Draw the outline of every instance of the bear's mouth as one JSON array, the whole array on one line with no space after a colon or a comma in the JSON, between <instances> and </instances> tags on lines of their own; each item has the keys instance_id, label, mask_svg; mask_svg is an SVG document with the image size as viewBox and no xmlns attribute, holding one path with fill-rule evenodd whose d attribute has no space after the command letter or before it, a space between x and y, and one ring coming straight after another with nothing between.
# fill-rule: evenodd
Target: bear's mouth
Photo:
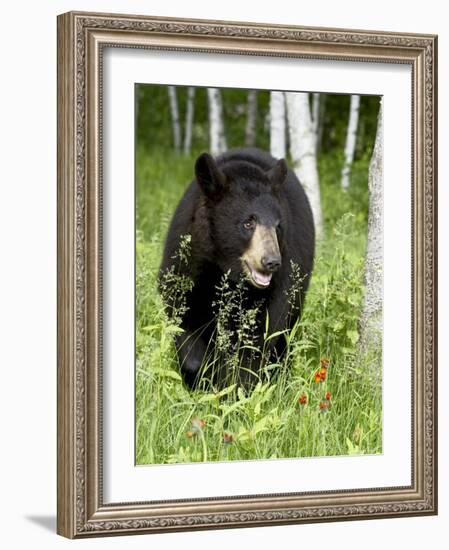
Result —
<instances>
[{"instance_id":1,"label":"bear's mouth","mask_svg":"<svg viewBox=\"0 0 449 550\"><path fill-rule=\"evenodd\" d=\"M267 288L270 284L272 277L272 273L265 273L253 267L247 260L243 260L245 265L247 274L250 280L253 285L259 288Z\"/></svg>"}]
</instances>

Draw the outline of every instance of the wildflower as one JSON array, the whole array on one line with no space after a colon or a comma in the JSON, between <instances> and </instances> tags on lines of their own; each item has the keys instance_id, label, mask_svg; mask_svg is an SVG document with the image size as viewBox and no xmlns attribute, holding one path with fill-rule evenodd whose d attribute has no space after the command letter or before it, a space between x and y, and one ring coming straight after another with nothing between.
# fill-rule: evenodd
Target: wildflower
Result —
<instances>
[{"instance_id":1,"label":"wildflower","mask_svg":"<svg viewBox=\"0 0 449 550\"><path fill-rule=\"evenodd\" d=\"M302 394L299 398L299 404L301 405L305 405L307 402L307 396L306 394Z\"/></svg>"},{"instance_id":2,"label":"wildflower","mask_svg":"<svg viewBox=\"0 0 449 550\"><path fill-rule=\"evenodd\" d=\"M328 390L325 395L325 399L328 401L330 400L331 396L330 392Z\"/></svg>"},{"instance_id":3,"label":"wildflower","mask_svg":"<svg viewBox=\"0 0 449 550\"><path fill-rule=\"evenodd\" d=\"M197 418L192 419L192 423L191 430L190 430L186 432L186 436L190 439L192 438L200 432L204 428L205 422L205 421L201 419L196 417Z\"/></svg>"},{"instance_id":4,"label":"wildflower","mask_svg":"<svg viewBox=\"0 0 449 550\"><path fill-rule=\"evenodd\" d=\"M324 413L327 412L328 412L329 404L329 402L324 400L325 401L320 401L319 408L320 406L320 411Z\"/></svg>"},{"instance_id":5,"label":"wildflower","mask_svg":"<svg viewBox=\"0 0 449 550\"><path fill-rule=\"evenodd\" d=\"M234 441L234 436L230 433L224 432L223 437L223 443L227 445L233 443Z\"/></svg>"},{"instance_id":6,"label":"wildflower","mask_svg":"<svg viewBox=\"0 0 449 550\"><path fill-rule=\"evenodd\" d=\"M194 433L198 433L204 428L205 422L205 421L199 418L195 418L193 419L192 420L192 430Z\"/></svg>"},{"instance_id":7,"label":"wildflower","mask_svg":"<svg viewBox=\"0 0 449 550\"><path fill-rule=\"evenodd\" d=\"M329 367L329 360L325 358L320 359L320 368L315 372L314 376L314 380L316 383L323 382L326 380L328 365Z\"/></svg>"}]
</instances>

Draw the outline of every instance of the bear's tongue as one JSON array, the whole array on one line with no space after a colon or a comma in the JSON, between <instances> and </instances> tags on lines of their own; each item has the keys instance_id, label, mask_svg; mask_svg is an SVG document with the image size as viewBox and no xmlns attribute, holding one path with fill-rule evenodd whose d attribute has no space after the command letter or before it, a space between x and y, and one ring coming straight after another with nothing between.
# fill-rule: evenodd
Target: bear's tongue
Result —
<instances>
[{"instance_id":1,"label":"bear's tongue","mask_svg":"<svg viewBox=\"0 0 449 550\"><path fill-rule=\"evenodd\" d=\"M272 274L265 274L260 272L253 268L252 267L251 271L253 278L257 284L261 285L262 286L268 286L270 283L272 276Z\"/></svg>"}]
</instances>

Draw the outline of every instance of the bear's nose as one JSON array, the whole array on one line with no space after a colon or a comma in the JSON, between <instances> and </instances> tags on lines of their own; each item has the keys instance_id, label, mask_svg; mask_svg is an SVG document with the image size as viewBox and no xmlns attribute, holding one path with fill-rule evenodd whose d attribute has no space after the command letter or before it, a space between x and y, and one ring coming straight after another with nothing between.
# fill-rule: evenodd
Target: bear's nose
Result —
<instances>
[{"instance_id":1,"label":"bear's nose","mask_svg":"<svg viewBox=\"0 0 449 550\"><path fill-rule=\"evenodd\" d=\"M264 256L261 260L262 266L267 270L271 272L275 272L281 265L281 257L279 256Z\"/></svg>"}]
</instances>

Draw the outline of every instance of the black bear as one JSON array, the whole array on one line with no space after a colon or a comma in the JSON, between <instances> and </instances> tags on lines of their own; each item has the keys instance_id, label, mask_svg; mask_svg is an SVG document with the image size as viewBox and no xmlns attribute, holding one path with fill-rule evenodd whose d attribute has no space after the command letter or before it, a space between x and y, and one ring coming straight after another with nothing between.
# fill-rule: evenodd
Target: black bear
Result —
<instances>
[{"instance_id":1,"label":"black bear","mask_svg":"<svg viewBox=\"0 0 449 550\"><path fill-rule=\"evenodd\" d=\"M176 314L182 331L176 336L176 347L183 379L190 388L195 388L200 380L208 377L205 367L206 362L213 365L213 373L209 378L217 388L234 382L248 390L262 377L264 365L271 361L279 361L284 354L286 343L282 332L290 329L300 316L313 265L315 236L312 212L306 195L296 176L283 159L277 160L267 153L257 148L243 148L228 151L215 159L208 153L201 154L195 164L195 178L187 189L174 214L167 236L159 278L162 293L169 315L173 315L175 297L179 295L179 289L174 288L181 280L188 281L184 305ZM253 339L250 345L239 350L237 367L228 360L220 360L220 344L217 340L218 316L216 304L225 279L228 292L232 289L239 289L240 303L234 310L234 318L241 318L242 310L257 311L250 322ZM179 249L187 235L189 246L188 256L179 253ZM238 331L237 319L233 328Z\"/></svg>"}]
</instances>

